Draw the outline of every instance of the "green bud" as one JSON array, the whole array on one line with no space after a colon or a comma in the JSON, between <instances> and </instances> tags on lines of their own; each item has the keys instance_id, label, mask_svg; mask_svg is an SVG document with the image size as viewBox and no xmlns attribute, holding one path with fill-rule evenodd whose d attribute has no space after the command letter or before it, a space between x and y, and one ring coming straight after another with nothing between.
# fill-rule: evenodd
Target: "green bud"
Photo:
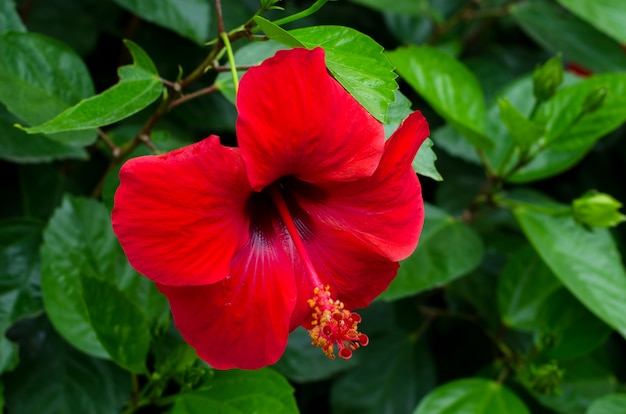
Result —
<instances>
[{"instance_id":1,"label":"green bud","mask_svg":"<svg viewBox=\"0 0 626 414\"><path fill-rule=\"evenodd\" d=\"M574 200L572 204L573 214L574 218L579 224L590 227L603 227L601 228L613 227L622 222L626 221L626 217L618 211L623 205L610 195L591 190L579 198Z\"/></svg>"},{"instance_id":2,"label":"green bud","mask_svg":"<svg viewBox=\"0 0 626 414\"><path fill-rule=\"evenodd\" d=\"M563 379L564 371L559 368L556 361L552 361L549 363L538 366L531 365L530 370L530 376L528 386L535 391L547 395L556 395L560 394L559 386Z\"/></svg>"},{"instance_id":3,"label":"green bud","mask_svg":"<svg viewBox=\"0 0 626 414\"><path fill-rule=\"evenodd\" d=\"M547 101L549 99L554 95L561 84L563 80L563 67L560 55L556 55L541 66L538 66L533 73L533 91L536 99L541 102Z\"/></svg>"},{"instance_id":4,"label":"green bud","mask_svg":"<svg viewBox=\"0 0 626 414\"><path fill-rule=\"evenodd\" d=\"M608 91L606 87L601 87L591 92L587 95L583 104L582 111L583 113L588 114L594 112L602 106L605 100Z\"/></svg>"}]
</instances>

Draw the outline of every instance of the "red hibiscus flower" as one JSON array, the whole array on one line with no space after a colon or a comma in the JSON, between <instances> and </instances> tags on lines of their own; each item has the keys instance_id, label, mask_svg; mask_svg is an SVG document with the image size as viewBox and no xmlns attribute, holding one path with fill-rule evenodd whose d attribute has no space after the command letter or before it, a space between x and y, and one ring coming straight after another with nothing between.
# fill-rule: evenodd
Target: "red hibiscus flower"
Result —
<instances>
[{"instance_id":1,"label":"red hibiscus flower","mask_svg":"<svg viewBox=\"0 0 626 414\"><path fill-rule=\"evenodd\" d=\"M168 297L176 324L186 341L213 367L255 369L276 362L284 352L290 331L303 324L309 331L314 343L332 358L335 352L348 359L354 349L367 344L369 338L358 331L359 315L347 309L365 307L384 290L397 273L398 261L410 255L416 246L423 221L423 206L419 181L410 165L419 147L429 133L427 123L418 111L409 116L386 143L382 126L327 72L322 48L283 50L242 76L237 99L237 148L223 146L216 136L166 154L132 159L122 167L113 216L113 227L133 267L156 283L161 292Z\"/></svg>"}]
</instances>

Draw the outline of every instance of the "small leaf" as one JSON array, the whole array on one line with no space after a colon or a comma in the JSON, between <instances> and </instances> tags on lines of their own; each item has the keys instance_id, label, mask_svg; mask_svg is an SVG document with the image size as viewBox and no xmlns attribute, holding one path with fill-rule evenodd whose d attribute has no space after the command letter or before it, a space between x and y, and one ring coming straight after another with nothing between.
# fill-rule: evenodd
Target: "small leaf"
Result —
<instances>
[{"instance_id":1,"label":"small leaf","mask_svg":"<svg viewBox=\"0 0 626 414\"><path fill-rule=\"evenodd\" d=\"M426 205L425 222L417 249L409 258L402 262L397 276L392 282L388 288L380 297L384 300L392 300L416 294L424 290L445 284L468 273L480 264L484 253L482 240L470 227L448 215L443 211L431 205ZM451 252L463 252L463 254L451 254Z\"/></svg>"},{"instance_id":2,"label":"small leaf","mask_svg":"<svg viewBox=\"0 0 626 414\"><path fill-rule=\"evenodd\" d=\"M511 136L515 141L517 145L523 149L527 149L539 140L544 135L544 129L531 121L517 110L506 98L497 100L500 108L501 117Z\"/></svg>"},{"instance_id":3,"label":"small leaf","mask_svg":"<svg viewBox=\"0 0 626 414\"><path fill-rule=\"evenodd\" d=\"M583 0L557 0L560 4L568 9L582 19L586 21L599 30L610 36L621 44L626 44L626 27L623 22L626 21L626 3L622 0L597 0L593 1Z\"/></svg>"},{"instance_id":4,"label":"small leaf","mask_svg":"<svg viewBox=\"0 0 626 414\"><path fill-rule=\"evenodd\" d=\"M214 371L213 377L204 387L187 393L179 394L171 411L172 414L192 414L211 413L232 414L255 413L297 414L298 410L293 394L293 389L282 376L269 368L255 371L232 370L224 371Z\"/></svg>"},{"instance_id":5,"label":"small leaf","mask_svg":"<svg viewBox=\"0 0 626 414\"><path fill-rule=\"evenodd\" d=\"M453 57L439 50L426 46L420 47L412 46L397 49L386 54L401 76L432 106L434 110L456 129L469 141L478 148L488 148L492 146L491 142L484 134L485 113L484 96L476 77L460 62Z\"/></svg>"},{"instance_id":6,"label":"small leaf","mask_svg":"<svg viewBox=\"0 0 626 414\"><path fill-rule=\"evenodd\" d=\"M532 248L527 246L513 254L508 260L498 279L497 295L499 310L504 323L508 326L523 330L533 330L537 325L537 316L542 305L551 293L562 285Z\"/></svg>"},{"instance_id":7,"label":"small leaf","mask_svg":"<svg viewBox=\"0 0 626 414\"><path fill-rule=\"evenodd\" d=\"M118 71L120 79L119 83L99 94L83 100L76 105L66 110L52 119L38 126L24 129L27 133L54 133L62 131L68 131L90 129L114 123L130 116L143 109L153 102L161 95L162 85L154 64L146 53L133 42L126 40L125 43L133 57L134 64L120 67Z\"/></svg>"},{"instance_id":8,"label":"small leaf","mask_svg":"<svg viewBox=\"0 0 626 414\"><path fill-rule=\"evenodd\" d=\"M211 3L204 0L115 0L116 3L142 18L148 21L152 22L169 29L201 45L208 40L211 34Z\"/></svg>"},{"instance_id":9,"label":"small leaf","mask_svg":"<svg viewBox=\"0 0 626 414\"><path fill-rule=\"evenodd\" d=\"M515 212L515 216L535 249L547 265L567 288L594 314L618 331L622 336L626 337L626 300L626 273L614 241L607 229L594 229L590 231L575 223L571 217L557 217L543 214L519 207Z\"/></svg>"},{"instance_id":10,"label":"small leaf","mask_svg":"<svg viewBox=\"0 0 626 414\"><path fill-rule=\"evenodd\" d=\"M459 414L463 413L482 414L502 413L513 414L531 414L528 409L519 397L503 385L490 380L479 378L471 378L452 381L437 388L425 397L415 410L413 414Z\"/></svg>"},{"instance_id":11,"label":"small leaf","mask_svg":"<svg viewBox=\"0 0 626 414\"><path fill-rule=\"evenodd\" d=\"M622 414L626 405L626 394L609 394L602 397L596 400L591 404L585 414Z\"/></svg>"},{"instance_id":12,"label":"small leaf","mask_svg":"<svg viewBox=\"0 0 626 414\"><path fill-rule=\"evenodd\" d=\"M350 28L341 26L315 26L290 31L289 33L309 49L319 46L325 50L327 67L333 75L351 95L377 119L382 122L386 122L387 109L394 100L394 91L399 87L395 81L396 75L393 71L393 66L383 54L383 48L370 37Z\"/></svg>"},{"instance_id":13,"label":"small leaf","mask_svg":"<svg viewBox=\"0 0 626 414\"><path fill-rule=\"evenodd\" d=\"M0 75L0 100L12 114L28 124L39 124L51 118L95 92L89 72L80 57L67 46L55 40L33 33L8 32L0 36ZM49 135L49 138L67 145L84 146L93 143L97 137L95 131L82 131Z\"/></svg>"},{"instance_id":14,"label":"small leaf","mask_svg":"<svg viewBox=\"0 0 626 414\"><path fill-rule=\"evenodd\" d=\"M10 31L22 32L26 32L26 29L23 24L16 10L15 4L13 0L3 0L0 4L0 34Z\"/></svg>"},{"instance_id":15,"label":"small leaf","mask_svg":"<svg viewBox=\"0 0 626 414\"><path fill-rule=\"evenodd\" d=\"M301 42L287 31L276 25L270 21L260 16L255 16L254 20L257 24L269 38L292 48L297 47L306 47Z\"/></svg>"}]
</instances>

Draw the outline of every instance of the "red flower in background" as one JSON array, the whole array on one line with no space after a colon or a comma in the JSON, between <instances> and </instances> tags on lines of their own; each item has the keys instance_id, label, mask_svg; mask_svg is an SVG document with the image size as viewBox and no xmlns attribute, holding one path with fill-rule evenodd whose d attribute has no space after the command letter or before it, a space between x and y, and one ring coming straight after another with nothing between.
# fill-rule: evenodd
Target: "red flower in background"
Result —
<instances>
[{"instance_id":1,"label":"red flower in background","mask_svg":"<svg viewBox=\"0 0 626 414\"><path fill-rule=\"evenodd\" d=\"M358 331L359 315L346 309L365 307L386 288L397 272L398 261L410 255L416 246L423 221L423 206L419 181L410 165L419 147L429 133L427 123L418 111L409 116L386 143L382 126L326 71L323 49L282 51L242 76L237 101L239 115L236 127L239 148L222 146L216 136L166 154L132 159L122 167L113 216L113 227L133 267L157 283L159 290L168 297L176 324L186 341L213 367L254 369L276 362L285 350L289 332L301 325L309 329L314 344L320 346L328 356L350 357L353 350L368 343L367 336Z\"/></svg>"}]
</instances>

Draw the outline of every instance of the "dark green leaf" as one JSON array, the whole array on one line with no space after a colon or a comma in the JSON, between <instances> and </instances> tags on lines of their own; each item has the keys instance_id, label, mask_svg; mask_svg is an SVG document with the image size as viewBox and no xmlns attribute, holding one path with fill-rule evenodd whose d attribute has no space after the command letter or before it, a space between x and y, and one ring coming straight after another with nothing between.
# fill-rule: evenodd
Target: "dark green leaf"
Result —
<instances>
[{"instance_id":1,"label":"dark green leaf","mask_svg":"<svg viewBox=\"0 0 626 414\"><path fill-rule=\"evenodd\" d=\"M58 159L87 159L87 152L83 149L79 147L67 145L57 141L50 139L44 135L30 135L19 129L13 126L21 121L9 113L4 106L0 104L0 141L0 158L8 161L22 163L46 162Z\"/></svg>"},{"instance_id":2,"label":"dark green leaf","mask_svg":"<svg viewBox=\"0 0 626 414\"><path fill-rule=\"evenodd\" d=\"M619 43L575 16L568 15L559 10L558 6L549 2L537 1L528 1L515 4L510 9L513 17L525 32L546 49L552 53L557 53L561 52L566 60L572 60L596 72L610 72L626 70L626 56L621 48Z\"/></svg>"},{"instance_id":3,"label":"dark green leaf","mask_svg":"<svg viewBox=\"0 0 626 414\"><path fill-rule=\"evenodd\" d=\"M177 33L201 45L208 40L212 32L210 27L211 13L211 2L203 0L115 0L116 3L146 20L172 30Z\"/></svg>"},{"instance_id":4,"label":"dark green leaf","mask_svg":"<svg viewBox=\"0 0 626 414\"><path fill-rule=\"evenodd\" d=\"M488 148L493 144L484 134L485 112L484 97L476 77L460 62L453 57L439 50L426 46L420 47L412 46L394 50L385 54L396 67L399 74L432 106L434 110L456 129L475 146L481 148Z\"/></svg>"},{"instance_id":5,"label":"dark green leaf","mask_svg":"<svg viewBox=\"0 0 626 414\"><path fill-rule=\"evenodd\" d=\"M6 407L9 413L59 414L64 413L117 414L122 411L122 406L131 393L130 376L112 363L87 356L69 345L60 338L42 317L27 324L29 329L25 332L15 333L21 350L20 354L21 362L16 370L4 376L6 396Z\"/></svg>"},{"instance_id":6,"label":"dark green leaf","mask_svg":"<svg viewBox=\"0 0 626 414\"><path fill-rule=\"evenodd\" d=\"M325 356L321 349L312 345L310 337L306 329L300 327L290 334L287 349L281 358L274 366L278 371L289 379L300 383L313 381L317 381L329 378L337 373L353 367L357 364L359 358L356 353L350 360L339 359L331 360Z\"/></svg>"},{"instance_id":7,"label":"dark green leaf","mask_svg":"<svg viewBox=\"0 0 626 414\"><path fill-rule=\"evenodd\" d=\"M115 362L126 369L136 373L146 373L145 362L151 339L149 323L146 314L123 293L115 286L106 281L87 276L82 276L81 281L83 298L86 304L89 318L98 340Z\"/></svg>"},{"instance_id":8,"label":"dark green leaf","mask_svg":"<svg viewBox=\"0 0 626 414\"><path fill-rule=\"evenodd\" d=\"M585 414L622 414L626 405L626 394L609 394L605 396L596 400L591 404Z\"/></svg>"},{"instance_id":9,"label":"dark green leaf","mask_svg":"<svg viewBox=\"0 0 626 414\"><path fill-rule=\"evenodd\" d=\"M626 44L626 25L623 24L626 20L626 2L619 0L597 0L593 1L583 0L556 0L562 5L567 8L579 17L622 44Z\"/></svg>"},{"instance_id":10,"label":"dark green leaf","mask_svg":"<svg viewBox=\"0 0 626 414\"><path fill-rule=\"evenodd\" d=\"M0 36L0 76L0 99L11 113L30 125L42 123L55 116L79 101L93 94L94 90L90 75L82 60L70 49L60 42L32 33L10 32ZM95 131L83 131L49 135L50 138L68 145L82 146L90 144L96 140Z\"/></svg>"},{"instance_id":11,"label":"dark green leaf","mask_svg":"<svg viewBox=\"0 0 626 414\"><path fill-rule=\"evenodd\" d=\"M423 399L415 410L413 414L429 414L433 413L444 414L491 414L496 413L519 414L531 414L523 402L516 395L503 385L490 380L479 378L471 378L452 381L435 389Z\"/></svg>"},{"instance_id":12,"label":"dark green leaf","mask_svg":"<svg viewBox=\"0 0 626 414\"><path fill-rule=\"evenodd\" d=\"M384 3L377 0L351 0L352 2L360 4L382 12L387 12L406 15L420 16L428 12L430 6L428 0L396 0L392 2Z\"/></svg>"},{"instance_id":13,"label":"dark green leaf","mask_svg":"<svg viewBox=\"0 0 626 414\"><path fill-rule=\"evenodd\" d=\"M171 324L169 329L155 340L151 347L151 351L154 355L155 360L154 367L154 371L165 378L183 373L190 367L194 365L198 358L195 350L184 341L180 333Z\"/></svg>"},{"instance_id":14,"label":"dark green leaf","mask_svg":"<svg viewBox=\"0 0 626 414\"><path fill-rule=\"evenodd\" d=\"M258 412L259 413L294 414L298 411L293 395L293 390L286 380L279 374L268 368L255 371L231 370L227 371L215 371L213 377L206 387L188 393L180 394L177 399L172 410L172 414L203 414L207 413L238 414Z\"/></svg>"},{"instance_id":15,"label":"dark green leaf","mask_svg":"<svg viewBox=\"0 0 626 414\"><path fill-rule=\"evenodd\" d=\"M361 364L347 373L336 382L331 390L331 403L336 414L350 413L375 414L384 412L393 413L408 413L413 409L421 397L435 386L435 374L431 356L426 346L422 341L418 342L413 335L397 332L378 338L373 338L370 344L365 348L357 350L362 354Z\"/></svg>"},{"instance_id":16,"label":"dark green leaf","mask_svg":"<svg viewBox=\"0 0 626 414\"><path fill-rule=\"evenodd\" d=\"M134 64L121 67L117 70L120 78L119 83L99 94L83 100L74 106L66 110L57 116L38 126L24 129L29 133L54 133L62 131L69 131L90 129L114 123L130 116L145 108L160 96L162 89L162 84L158 76L156 68L148 55L137 45L126 39L125 43L133 57Z\"/></svg>"},{"instance_id":17,"label":"dark green leaf","mask_svg":"<svg viewBox=\"0 0 626 414\"><path fill-rule=\"evenodd\" d=\"M254 20L261 29L265 34L265 35L274 40L285 45L293 48L296 47L306 47L301 42L287 31L276 25L268 20L264 18L259 16L255 16Z\"/></svg>"},{"instance_id":18,"label":"dark green leaf","mask_svg":"<svg viewBox=\"0 0 626 414\"><path fill-rule=\"evenodd\" d=\"M525 247L513 254L508 260L498 279L497 297L500 314L505 325L524 330L533 330L537 325L537 315L542 305L552 292L562 285L533 249L529 247Z\"/></svg>"},{"instance_id":19,"label":"dark green leaf","mask_svg":"<svg viewBox=\"0 0 626 414\"><path fill-rule=\"evenodd\" d=\"M111 282L144 312L151 325L162 323L168 309L166 301L149 280L139 275L130 267L112 230L108 210L100 203L88 199L67 197L54 214L44 235L44 243L42 247L42 287L45 307L54 326L65 339L80 350L94 356L109 357L109 353L99 340L91 319L89 307L97 308L106 305L86 302L80 277L90 277Z\"/></svg>"},{"instance_id":20,"label":"dark green leaf","mask_svg":"<svg viewBox=\"0 0 626 414\"><path fill-rule=\"evenodd\" d=\"M501 118L515 142L518 146L524 149L528 148L540 139L544 133L544 129L531 121L523 115L506 99L501 99L497 101L500 109Z\"/></svg>"},{"instance_id":21,"label":"dark green leaf","mask_svg":"<svg viewBox=\"0 0 626 414\"><path fill-rule=\"evenodd\" d=\"M14 0L3 0L0 4L0 34L9 31L25 32L26 30L16 10Z\"/></svg>"},{"instance_id":22,"label":"dark green leaf","mask_svg":"<svg viewBox=\"0 0 626 414\"><path fill-rule=\"evenodd\" d=\"M590 231L575 223L571 217L567 216L556 217L539 213L523 208L515 209L515 215L523 230L542 259L560 280L589 310L626 338L626 300L626 274L619 253L609 232L605 229L594 229Z\"/></svg>"},{"instance_id":23,"label":"dark green leaf","mask_svg":"<svg viewBox=\"0 0 626 414\"><path fill-rule=\"evenodd\" d=\"M560 360L570 359L586 355L603 343L612 331L608 326L593 315L565 289L559 289L548 297L541 307L537 315L535 336L539 346L544 348L546 356Z\"/></svg>"},{"instance_id":24,"label":"dark green leaf","mask_svg":"<svg viewBox=\"0 0 626 414\"><path fill-rule=\"evenodd\" d=\"M475 268L481 261L484 253L481 239L472 229L465 224L448 215L444 211L427 204L424 225L417 249L409 258L402 262L397 276L392 282L389 287L380 297L385 300L393 300L403 297L412 295L427 289L442 285L466 274ZM454 252L463 252L463 254L454 254Z\"/></svg>"},{"instance_id":25,"label":"dark green leaf","mask_svg":"<svg viewBox=\"0 0 626 414\"><path fill-rule=\"evenodd\" d=\"M348 27L336 26L315 26L290 31L289 33L309 49L319 46L325 50L327 67L333 75L352 96L376 118L382 122L386 122L387 109L394 100L394 92L398 87L393 67L383 53L383 48L370 37Z\"/></svg>"}]
</instances>

